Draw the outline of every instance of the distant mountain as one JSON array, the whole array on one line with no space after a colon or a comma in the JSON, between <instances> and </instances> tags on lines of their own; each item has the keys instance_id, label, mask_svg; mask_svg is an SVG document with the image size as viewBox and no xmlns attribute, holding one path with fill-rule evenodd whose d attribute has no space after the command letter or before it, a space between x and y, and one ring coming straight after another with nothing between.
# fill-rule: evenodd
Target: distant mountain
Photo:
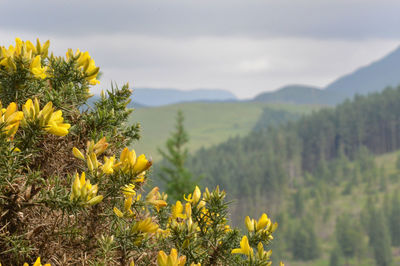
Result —
<instances>
[{"instance_id":1,"label":"distant mountain","mask_svg":"<svg viewBox=\"0 0 400 266\"><path fill-rule=\"evenodd\" d=\"M132 100L136 103L146 106L159 106L172 104L176 103L198 101L228 101L237 100L236 96L229 91L214 89L201 89L186 91L179 90L173 89L155 89L147 88L143 89L133 89Z\"/></svg>"},{"instance_id":2,"label":"distant mountain","mask_svg":"<svg viewBox=\"0 0 400 266\"><path fill-rule=\"evenodd\" d=\"M385 87L395 87L400 84L400 46L398 48L381 59L374 62L366 66L360 68L351 73L339 78L324 88L320 89L311 86L297 85L286 86L275 91L271 92L265 92L258 95L253 99L254 101L277 102L285 103L308 104L313 104L334 105L339 103L348 98L352 98L357 94L365 95L369 93L382 91Z\"/></svg>"},{"instance_id":3,"label":"distant mountain","mask_svg":"<svg viewBox=\"0 0 400 266\"><path fill-rule=\"evenodd\" d=\"M87 100L87 105L92 106L94 106L94 102L99 101L101 99L100 95L95 94ZM134 108L136 109L145 107L147 106L131 101L128 105L127 107L130 108ZM84 107L83 110L85 109Z\"/></svg>"},{"instance_id":4,"label":"distant mountain","mask_svg":"<svg viewBox=\"0 0 400 266\"><path fill-rule=\"evenodd\" d=\"M400 46L398 48L381 59L374 62L369 65L360 68L355 71L354 72L339 78L327 86L324 90L330 91L334 91L344 97L351 97L356 94L368 94L368 93L381 91L388 86L395 87L400 84Z\"/></svg>"},{"instance_id":5,"label":"distant mountain","mask_svg":"<svg viewBox=\"0 0 400 266\"><path fill-rule=\"evenodd\" d=\"M262 93L258 95L253 99L256 101L262 102L281 103L285 103L308 104L319 104L323 99L323 95L324 91L319 88L310 86L300 85L289 85L272 92L268 92Z\"/></svg>"}]
</instances>

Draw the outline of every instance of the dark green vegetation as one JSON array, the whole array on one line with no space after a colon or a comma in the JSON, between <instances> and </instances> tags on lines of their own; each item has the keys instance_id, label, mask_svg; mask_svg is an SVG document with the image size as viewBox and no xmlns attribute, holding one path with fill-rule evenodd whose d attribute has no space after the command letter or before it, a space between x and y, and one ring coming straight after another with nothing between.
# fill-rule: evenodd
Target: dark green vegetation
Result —
<instances>
[{"instance_id":1,"label":"dark green vegetation","mask_svg":"<svg viewBox=\"0 0 400 266\"><path fill-rule=\"evenodd\" d=\"M159 177L164 184L165 190L171 202L174 202L181 199L183 195L187 195L193 191L195 187L195 181L200 181L194 179L190 171L185 166L186 161L188 154L188 149L186 148L189 138L187 133L183 126L184 118L182 111L178 111L176 121L176 127L170 138L167 140L165 150L159 149L159 153L163 156L163 160L159 167Z\"/></svg>"},{"instance_id":2,"label":"dark green vegetation","mask_svg":"<svg viewBox=\"0 0 400 266\"><path fill-rule=\"evenodd\" d=\"M247 135L253 129L262 113L264 108L268 107L271 111L271 115L276 112L280 113L283 112L299 116L310 112L321 107L311 105L275 104L247 102L231 102L227 103L217 102L213 103L187 103L151 108L144 108L136 109L130 119L130 123L139 121L141 125L142 139L132 145L134 149L149 155L153 157L153 160L158 161L161 157L158 152L157 148L163 147L170 133L174 131L176 114L178 110L182 110L185 117L185 126L191 141L187 145L189 152L195 151L202 147L209 147L227 140L232 137Z\"/></svg>"},{"instance_id":3,"label":"dark green vegetation","mask_svg":"<svg viewBox=\"0 0 400 266\"><path fill-rule=\"evenodd\" d=\"M339 103L358 94L365 95L369 93L378 92L389 86L396 86L400 84L400 47L383 58L366 66L360 68L353 72L339 78L324 88L319 89L311 86L298 85L286 86L276 91L263 93L254 98L255 101L275 102L286 103L313 104L325 104L334 105Z\"/></svg>"},{"instance_id":4,"label":"dark green vegetation","mask_svg":"<svg viewBox=\"0 0 400 266\"><path fill-rule=\"evenodd\" d=\"M347 101L332 109L323 109L303 118L285 124L254 131L245 137L238 137L213 147L200 150L190 158L188 166L196 174L204 174L203 184L211 187L217 185L226 190L235 203L231 213L236 224L243 224L243 220L237 218L249 213L254 217L266 210L280 222L280 233L275 244L274 255L288 261L296 262L307 261L304 265L334 265L345 263L352 265L395 265L400 262L398 245L399 223L399 196L397 192L400 188L399 173L395 154L386 154L400 149L400 87L395 89L385 89L382 93L355 97L354 101Z\"/></svg>"},{"instance_id":5,"label":"dark green vegetation","mask_svg":"<svg viewBox=\"0 0 400 266\"><path fill-rule=\"evenodd\" d=\"M332 104L332 100L327 97L327 92L315 87L302 85L290 85L281 88L276 91L270 92L261 93L254 98L254 101L260 102L283 103L308 104Z\"/></svg>"}]
</instances>

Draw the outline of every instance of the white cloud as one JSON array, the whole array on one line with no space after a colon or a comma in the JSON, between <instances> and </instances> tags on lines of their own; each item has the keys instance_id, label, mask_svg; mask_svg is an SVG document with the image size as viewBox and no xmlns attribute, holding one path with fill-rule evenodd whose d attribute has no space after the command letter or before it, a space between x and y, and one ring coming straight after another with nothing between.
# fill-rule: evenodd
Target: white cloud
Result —
<instances>
[{"instance_id":1,"label":"white cloud","mask_svg":"<svg viewBox=\"0 0 400 266\"><path fill-rule=\"evenodd\" d=\"M67 35L63 36L48 34L36 34L29 32L0 30L1 45L7 45L13 42L16 36L26 39L35 39L38 35L42 40L51 39L51 49L56 49L55 54L64 55L67 48L88 50L102 70L104 74L100 88L108 88L111 80L115 81L120 84L128 81L136 87L149 87L186 89L207 88L218 88L230 90L241 98L251 97L263 91L272 90L288 84L297 83L313 85L322 87L336 78L372 61L378 59L397 47L400 39L372 39L352 40L332 39L324 40L312 38L256 38L231 36L209 37L188 37L182 38L159 36L152 36L122 33L110 34L100 34L76 37Z\"/></svg>"}]
</instances>

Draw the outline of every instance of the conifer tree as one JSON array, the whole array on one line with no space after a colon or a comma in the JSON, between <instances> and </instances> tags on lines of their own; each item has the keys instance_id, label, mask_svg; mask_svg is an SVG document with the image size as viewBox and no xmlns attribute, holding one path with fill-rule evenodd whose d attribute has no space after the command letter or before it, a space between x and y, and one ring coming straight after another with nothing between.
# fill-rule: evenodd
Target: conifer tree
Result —
<instances>
[{"instance_id":1,"label":"conifer tree","mask_svg":"<svg viewBox=\"0 0 400 266\"><path fill-rule=\"evenodd\" d=\"M367 217L366 226L370 245L373 249L375 261L378 266L387 266L391 265L392 257L391 253L390 236L388 228L385 222L385 218L383 212L379 210L372 204L368 204Z\"/></svg>"},{"instance_id":2,"label":"conifer tree","mask_svg":"<svg viewBox=\"0 0 400 266\"><path fill-rule=\"evenodd\" d=\"M343 254L346 260L353 257L357 255L360 256L363 249L363 235L362 235L358 224L353 221L349 215L343 215L337 219L335 232L336 236L337 243L341 250L341 254Z\"/></svg>"},{"instance_id":3,"label":"conifer tree","mask_svg":"<svg viewBox=\"0 0 400 266\"><path fill-rule=\"evenodd\" d=\"M189 139L188 134L184 127L184 117L183 113L180 109L177 113L175 130L167 141L166 144L166 151L159 149L159 153L163 156L163 164L160 168L159 176L165 184L166 193L168 194L170 199L175 200L181 199L182 195L190 193L194 188L196 184L191 172L185 167L185 163L188 156L188 150L185 145L188 143Z\"/></svg>"},{"instance_id":4,"label":"conifer tree","mask_svg":"<svg viewBox=\"0 0 400 266\"><path fill-rule=\"evenodd\" d=\"M399 193L395 193L392 197L391 207L388 219L389 221L389 225L391 236L392 245L395 246L400 246L400 195Z\"/></svg>"},{"instance_id":5,"label":"conifer tree","mask_svg":"<svg viewBox=\"0 0 400 266\"><path fill-rule=\"evenodd\" d=\"M291 247L293 256L295 260L302 260L306 261L318 258L320 255L320 249L316 233L315 234L314 222L310 219L308 220L302 219L296 226L292 236L292 245Z\"/></svg>"}]
</instances>

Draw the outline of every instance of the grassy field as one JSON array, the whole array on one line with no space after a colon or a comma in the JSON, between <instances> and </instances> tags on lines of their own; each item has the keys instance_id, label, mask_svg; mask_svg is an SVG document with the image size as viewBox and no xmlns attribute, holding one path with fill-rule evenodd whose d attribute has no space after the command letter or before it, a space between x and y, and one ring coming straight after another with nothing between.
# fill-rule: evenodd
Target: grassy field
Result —
<instances>
[{"instance_id":1,"label":"grassy field","mask_svg":"<svg viewBox=\"0 0 400 266\"><path fill-rule=\"evenodd\" d=\"M161 159L156 148L163 148L166 140L174 129L176 115L178 110L182 110L185 117L185 127L188 132L190 140L188 146L189 151L192 152L202 147L208 147L222 142L232 137L239 136L243 136L249 133L257 121L262 112L263 108L267 106L279 110L304 114L308 113L318 108L317 106L299 105L256 103L252 102L200 103L186 103L150 108L141 108L134 111L130 118L130 122L140 122L142 139L132 145L138 153L144 153L149 155L155 160Z\"/></svg>"}]
</instances>

